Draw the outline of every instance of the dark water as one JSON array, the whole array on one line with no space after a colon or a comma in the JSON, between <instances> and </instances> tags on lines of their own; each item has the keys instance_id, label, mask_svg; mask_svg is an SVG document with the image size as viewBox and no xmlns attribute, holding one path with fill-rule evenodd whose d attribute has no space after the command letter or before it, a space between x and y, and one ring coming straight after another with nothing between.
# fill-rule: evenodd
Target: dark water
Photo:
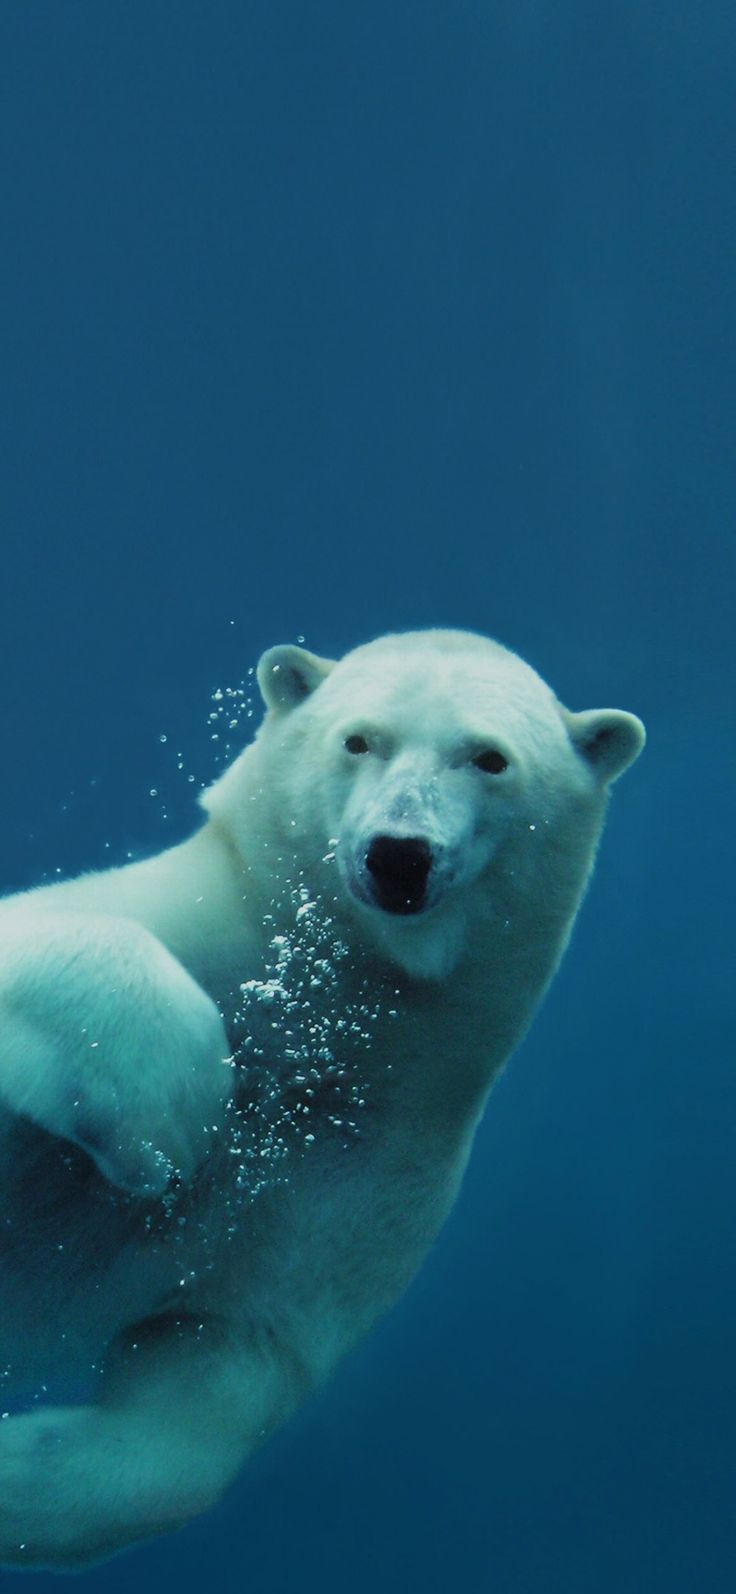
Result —
<instances>
[{"instance_id":1,"label":"dark water","mask_svg":"<svg viewBox=\"0 0 736 1594\"><path fill-rule=\"evenodd\" d=\"M733 8L729 4L512 0L372 0L372 4L6 0L0 12L5 440L2 575L3 882L10 887L161 846L189 828L193 783L212 772L210 691L240 679L266 644L298 637L329 654L384 630L445 622L491 632L527 656L575 708L611 703L640 712L651 732L646 755L617 791L595 883L549 1003L492 1101L459 1206L411 1294L205 1521L86 1576L89 1590L199 1588L267 1594L467 1589L512 1594L722 1594L733 1589L735 1473L732 916L726 890L733 853L733 465Z\"/></svg>"}]
</instances>

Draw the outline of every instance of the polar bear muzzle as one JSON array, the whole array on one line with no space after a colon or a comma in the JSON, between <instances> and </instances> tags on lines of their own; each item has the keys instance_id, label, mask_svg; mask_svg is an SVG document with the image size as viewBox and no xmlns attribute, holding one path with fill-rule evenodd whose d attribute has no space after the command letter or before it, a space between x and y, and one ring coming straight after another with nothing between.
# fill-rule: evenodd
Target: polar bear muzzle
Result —
<instances>
[{"instance_id":1,"label":"polar bear muzzle","mask_svg":"<svg viewBox=\"0 0 736 1594\"><path fill-rule=\"evenodd\" d=\"M386 912L403 915L420 913L427 905L427 888L433 861L432 849L427 841L420 837L401 838L388 835L377 835L372 840L365 857L365 865L370 881L370 889L376 905Z\"/></svg>"}]
</instances>

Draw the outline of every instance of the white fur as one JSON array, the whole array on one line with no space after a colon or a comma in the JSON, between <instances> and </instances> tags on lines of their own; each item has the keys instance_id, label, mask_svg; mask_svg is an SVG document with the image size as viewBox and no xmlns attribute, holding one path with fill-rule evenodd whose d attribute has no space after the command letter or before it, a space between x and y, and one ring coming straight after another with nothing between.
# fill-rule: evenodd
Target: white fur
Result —
<instances>
[{"instance_id":1,"label":"white fur","mask_svg":"<svg viewBox=\"0 0 736 1594\"><path fill-rule=\"evenodd\" d=\"M0 1356L8 1388L21 1392L51 1369L77 1375L92 1363L103 1366L94 1404L36 1410L0 1424L0 1561L7 1566L79 1567L183 1521L215 1500L250 1452L405 1288L452 1205L490 1085L526 1028L560 958L587 881L603 822L608 785L639 752L644 732L635 717L608 710L571 715L530 668L497 644L464 633L430 632L384 638L334 665L294 647L271 650L258 675L269 711L257 739L206 796L207 823L189 842L149 861L6 899L0 908L0 1204L3 1268ZM376 835L397 843L419 837L431 859L425 893L405 915L383 911L367 852ZM475 762L489 748L503 755L507 768L490 774Z\"/></svg>"}]
</instances>

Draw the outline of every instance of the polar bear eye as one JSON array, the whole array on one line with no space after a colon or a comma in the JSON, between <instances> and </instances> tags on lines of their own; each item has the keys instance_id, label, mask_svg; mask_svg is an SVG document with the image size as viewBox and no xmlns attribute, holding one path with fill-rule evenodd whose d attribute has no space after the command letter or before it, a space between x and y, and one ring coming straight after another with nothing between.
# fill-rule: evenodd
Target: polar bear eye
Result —
<instances>
[{"instance_id":1,"label":"polar bear eye","mask_svg":"<svg viewBox=\"0 0 736 1594\"><path fill-rule=\"evenodd\" d=\"M358 734L352 734L345 738L344 745L345 749L350 753L356 755L366 754L369 750L368 742L364 737Z\"/></svg>"},{"instance_id":2,"label":"polar bear eye","mask_svg":"<svg viewBox=\"0 0 736 1594\"><path fill-rule=\"evenodd\" d=\"M496 749L490 749L478 755L473 761L476 766L486 773L497 775L503 773L508 767L508 760Z\"/></svg>"}]
</instances>

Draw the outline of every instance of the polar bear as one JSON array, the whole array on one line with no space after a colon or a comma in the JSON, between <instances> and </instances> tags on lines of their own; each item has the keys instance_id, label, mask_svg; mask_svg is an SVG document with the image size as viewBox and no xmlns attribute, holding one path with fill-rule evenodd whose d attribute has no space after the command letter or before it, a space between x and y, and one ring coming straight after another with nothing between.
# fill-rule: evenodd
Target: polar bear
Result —
<instances>
[{"instance_id":1,"label":"polar bear","mask_svg":"<svg viewBox=\"0 0 736 1594\"><path fill-rule=\"evenodd\" d=\"M564 951L593 863L610 785L640 752L645 734L638 718L616 710L569 713L533 670L505 647L473 634L437 630L384 637L333 663L295 646L274 647L260 660L258 678L267 711L257 738L204 796L205 822L187 842L146 861L30 891L0 903L0 1245L3 1257L0 1368L15 1403L48 1373L98 1372L90 1403L33 1407L0 1421L0 1562L6 1566L76 1569L188 1520L218 1498L254 1447L285 1418L407 1286L452 1206L491 1084L528 1025Z\"/></svg>"}]
</instances>

